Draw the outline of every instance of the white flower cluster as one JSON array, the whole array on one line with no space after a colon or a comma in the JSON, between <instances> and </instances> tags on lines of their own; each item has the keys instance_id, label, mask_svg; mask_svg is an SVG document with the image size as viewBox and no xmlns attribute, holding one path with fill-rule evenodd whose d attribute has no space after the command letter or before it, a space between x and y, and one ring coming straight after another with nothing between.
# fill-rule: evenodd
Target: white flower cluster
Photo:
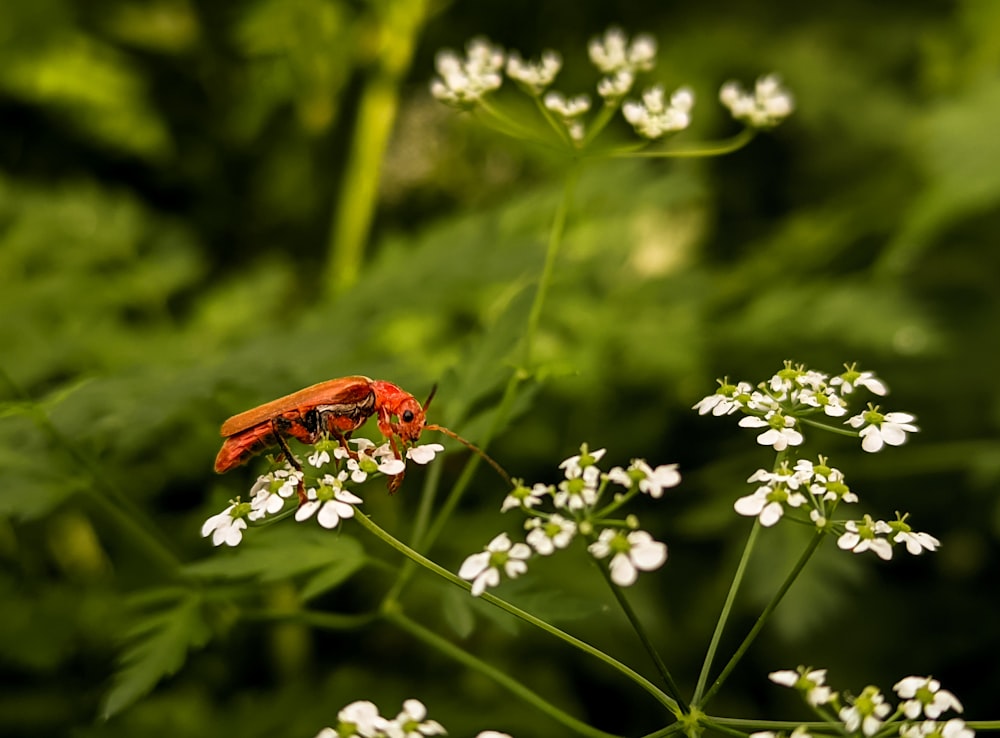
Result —
<instances>
[{"instance_id":1,"label":"white flower cluster","mask_svg":"<svg viewBox=\"0 0 1000 738\"><path fill-rule=\"evenodd\" d=\"M558 122L574 143L581 144L588 135L583 117L591 108L591 98L585 94L569 95L550 89L562 67L562 56L554 50L544 50L538 60L525 60L516 50L506 54L503 49L482 38L477 38L467 44L467 55L463 58L451 50L440 51L436 59L437 77L431 81L431 94L444 103L467 110L481 103L485 95L502 85L502 69L526 93L539 100L551 116L549 120ZM612 27L601 36L592 38L588 45L588 57L602 75L597 84L597 92L610 112L616 109L633 87L638 73L653 70L656 61L657 43L649 34L639 34L630 39L621 28ZM623 106L623 115L642 137L653 139L684 129L689 125L694 98L689 88L680 88L666 101L662 87L656 86L644 92L641 102L630 101Z\"/></svg>"},{"instance_id":2,"label":"white flower cluster","mask_svg":"<svg viewBox=\"0 0 1000 738\"><path fill-rule=\"evenodd\" d=\"M679 88L671 96L668 104L665 100L663 86L658 85L644 91L641 102L627 101L623 106L623 115L639 134L647 138L656 139L670 132L679 131L687 128L691 121L691 110L694 104L694 95L692 89L685 87Z\"/></svg>"},{"instance_id":3,"label":"white flower cluster","mask_svg":"<svg viewBox=\"0 0 1000 738\"><path fill-rule=\"evenodd\" d=\"M324 440L317 444L304 469L296 469L287 463L259 477L251 488L247 502L236 499L223 511L208 518L201 528L202 537L212 537L213 545L235 546L239 544L249 523L262 523L294 513L295 520L301 522L315 516L320 525L328 529L336 528L341 520L353 517L355 507L363 500L347 489L347 483L362 484L372 474L379 473L390 477L404 473L406 462L396 457L395 451L388 442L378 446L364 437L350 440L358 448L350 453L334 441ZM411 445L406 451L406 458L419 464L429 463L444 447L440 444Z\"/></svg>"},{"instance_id":4,"label":"white flower cluster","mask_svg":"<svg viewBox=\"0 0 1000 738\"><path fill-rule=\"evenodd\" d=\"M694 405L700 414L729 415L739 411L744 415L739 422L740 427L763 429L757 438L758 444L771 446L778 451L803 444L804 439L800 419L821 415L831 418L840 418L848 414L850 401L856 388L861 387L878 396L887 394L887 387L871 372L857 371L853 365L845 367L846 371L835 377L786 362L784 368L755 389L747 382L730 383L720 379L720 388ZM865 451L877 452L886 445L898 446L906 442L907 434L919 431L911 414L899 412L882 413L877 406L871 406L843 422L856 430Z\"/></svg>"},{"instance_id":5,"label":"white flower cluster","mask_svg":"<svg viewBox=\"0 0 1000 738\"><path fill-rule=\"evenodd\" d=\"M757 486L753 492L736 500L734 510L741 515L757 518L764 527L774 526L788 511L808 510L808 521L801 513L793 515L798 522L809 522L822 530L838 534L837 544L841 549L859 553L871 551L884 560L891 559L895 545L902 544L911 555L936 550L941 543L931 534L913 531L903 514L892 521L874 520L868 515L856 520L833 520L832 516L840 503L856 503L859 497L845 484L843 471L827 465L826 457L820 456L817 464L801 458L793 462L784 459L774 471L759 469L746 481ZM758 443L785 452L804 443L801 421L812 416L839 418L848 414L848 404L859 386L879 396L887 394L886 385L871 372L860 372L852 364L844 373L833 377L786 362L785 367L755 389L747 382L730 383L721 379L719 391L699 401L694 407L700 414L727 415L742 412L741 426L764 429L757 437ZM898 446L906 440L906 433L918 431L908 413L882 413L869 405L868 409L848 419L845 424L861 429L858 433L864 450L875 453L885 445ZM850 433L838 427L837 433ZM810 420L812 426L823 425Z\"/></svg>"},{"instance_id":6,"label":"white flower cluster","mask_svg":"<svg viewBox=\"0 0 1000 738\"><path fill-rule=\"evenodd\" d=\"M891 734L886 728L898 726L898 734L903 738L974 738L975 733L958 717L939 722L940 716L946 711L963 712L963 707L954 694L941 688L940 682L930 677L908 676L896 683L892 689L902 701L894 711L878 688L869 684L857 696L841 695L825 684L826 669L815 670L801 666L796 670L782 670L771 673L768 677L775 683L795 689L801 693L806 702L840 734L870 736ZM796 738L809 738L810 734L804 726L800 726L791 734ZM777 734L771 730L751 734L751 738L776 738Z\"/></svg>"},{"instance_id":7,"label":"white flower cluster","mask_svg":"<svg viewBox=\"0 0 1000 738\"><path fill-rule=\"evenodd\" d=\"M317 734L315 738L423 738L424 736L445 735L446 731L439 722L427 718L427 709L421 701L414 699L408 699L403 702L401 711L391 719L382 716L374 703L363 700L354 702L346 706L337 713L338 723L336 728L326 727ZM512 738L507 734L490 730L480 732L475 738Z\"/></svg>"},{"instance_id":8,"label":"white flower cluster","mask_svg":"<svg viewBox=\"0 0 1000 738\"><path fill-rule=\"evenodd\" d=\"M434 79L431 84L432 95L440 101L461 108L470 108L476 105L485 94L500 87L503 80L501 72L504 66L505 54L502 48L494 45L484 38L478 37L468 42L464 59L452 50L442 50L436 55L435 64L439 77Z\"/></svg>"},{"instance_id":9,"label":"white flower cluster","mask_svg":"<svg viewBox=\"0 0 1000 738\"><path fill-rule=\"evenodd\" d=\"M794 111L794 99L790 92L782 86L778 75L771 74L758 79L752 92L746 91L739 82L733 81L725 83L720 90L720 101L728 108L735 119L743 121L755 128L770 128L779 124Z\"/></svg>"},{"instance_id":10,"label":"white flower cluster","mask_svg":"<svg viewBox=\"0 0 1000 738\"><path fill-rule=\"evenodd\" d=\"M501 504L501 511L519 509L527 515L525 542L512 543L506 533L499 534L480 552L467 557L459 571L459 576L472 583L471 592L476 596L501 582L501 573L512 579L526 572L528 560L535 555L546 556L566 547L580 534L588 541L587 551L599 560L607 559L611 580L619 586L629 586L635 582L639 571L652 571L663 565L667 557L667 545L653 539L649 533L638 529L638 521L632 516L614 522L607 517L640 493L659 499L665 490L680 483L680 475L675 464L650 467L643 459L634 459L627 468L615 467L605 473L596 464L605 455L606 449L591 450L583 443L580 453L560 463L564 478L558 485L535 484L530 487L515 479L514 488ZM618 488L610 501L601 504L610 483ZM547 500L554 509L552 513L539 509Z\"/></svg>"}]
</instances>

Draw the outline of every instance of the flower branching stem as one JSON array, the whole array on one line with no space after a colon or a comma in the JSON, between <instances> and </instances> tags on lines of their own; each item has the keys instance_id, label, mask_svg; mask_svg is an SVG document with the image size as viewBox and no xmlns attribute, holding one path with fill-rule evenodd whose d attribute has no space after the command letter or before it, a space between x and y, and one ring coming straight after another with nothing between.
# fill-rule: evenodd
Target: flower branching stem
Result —
<instances>
[{"instance_id":1,"label":"flower branching stem","mask_svg":"<svg viewBox=\"0 0 1000 738\"><path fill-rule=\"evenodd\" d=\"M548 633L580 650L598 659L625 676L647 692L678 718L681 714L680 707L675 700L650 681L629 667L591 645L504 600L489 593L482 593L481 599L505 611L523 621ZM378 526L366 514L356 511L355 518L359 524L382 541L398 551L418 565L430 571L449 582L467 591L472 587L469 583L419 553L400 541ZM383 607L387 611L392 612L393 604L386 602Z\"/></svg>"}]
</instances>

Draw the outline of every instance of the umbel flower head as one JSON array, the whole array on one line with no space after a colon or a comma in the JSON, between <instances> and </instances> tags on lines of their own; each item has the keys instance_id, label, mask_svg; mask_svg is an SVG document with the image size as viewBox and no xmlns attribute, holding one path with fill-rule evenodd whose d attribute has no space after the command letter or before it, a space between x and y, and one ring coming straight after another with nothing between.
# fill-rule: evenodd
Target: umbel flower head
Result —
<instances>
[{"instance_id":1,"label":"umbel flower head","mask_svg":"<svg viewBox=\"0 0 1000 738\"><path fill-rule=\"evenodd\" d=\"M695 95L689 87L681 86L668 96L662 85L654 84L646 89L639 100L625 99L633 89L639 76L654 70L658 49L656 39L642 32L630 38L620 27L612 27L589 41L587 49L590 60L601 75L596 83L596 92L603 104L596 115L590 117L591 95L584 93L569 93L551 88L563 66L563 57L556 51L547 48L537 59L526 59L517 51L508 52L480 36L468 42L464 57L451 50L440 51L434 60L437 73L430 85L432 95L446 104L465 110L477 109L496 128L516 137L530 138L546 145L552 145L552 137L537 133L538 125L522 125L523 108L502 112L501 100L487 102L486 96L501 87L504 73L516 83L516 88L538 101L546 123L555 130L561 142L575 150L587 147L611 121L618 109L646 143L686 129L690 124ZM755 128L773 127L793 111L792 97L779 83L775 75L760 78L753 92L746 92L736 82L726 83L719 97L736 118ZM605 149L605 155L636 151L637 145ZM665 149L656 155L670 154Z\"/></svg>"}]
</instances>

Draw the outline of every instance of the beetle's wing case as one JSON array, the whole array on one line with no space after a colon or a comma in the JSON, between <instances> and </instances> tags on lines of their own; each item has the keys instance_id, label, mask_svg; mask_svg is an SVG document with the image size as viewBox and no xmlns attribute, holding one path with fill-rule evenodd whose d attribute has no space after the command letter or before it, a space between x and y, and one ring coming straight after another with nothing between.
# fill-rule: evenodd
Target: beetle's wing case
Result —
<instances>
[{"instance_id":1,"label":"beetle's wing case","mask_svg":"<svg viewBox=\"0 0 1000 738\"><path fill-rule=\"evenodd\" d=\"M365 376L357 375L321 382L256 407L231 417L223 423L220 432L222 437L229 437L260 424L267 422L290 410L299 410L305 412L318 406L363 404L374 392L371 379Z\"/></svg>"}]
</instances>

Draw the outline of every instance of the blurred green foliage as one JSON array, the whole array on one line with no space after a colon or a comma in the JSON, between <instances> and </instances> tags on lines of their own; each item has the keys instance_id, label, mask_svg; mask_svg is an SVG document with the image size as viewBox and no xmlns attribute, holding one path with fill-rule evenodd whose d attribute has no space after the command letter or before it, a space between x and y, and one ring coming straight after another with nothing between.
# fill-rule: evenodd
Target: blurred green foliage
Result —
<instances>
[{"instance_id":1,"label":"blurred green foliage","mask_svg":"<svg viewBox=\"0 0 1000 738\"><path fill-rule=\"evenodd\" d=\"M420 396L439 383L432 416L474 440L483 435L506 377L519 363L518 343L560 190L560 164L495 137L428 99L434 52L480 33L529 55L556 46L568 63L558 86L572 93L590 86L584 44L611 22L657 35L662 49L654 77L668 86L691 84L699 98L690 141L733 132L713 100L721 82L777 70L796 95L798 110L790 122L723 160L595 164L581 178L536 347L536 375L491 452L517 476L546 481L584 439L621 464L633 456L681 464L686 483L648 514L654 534L671 545L668 567L630 592L679 682L692 685L747 526L730 511L744 479L769 456L730 424L700 419L688 410L722 375L755 381L791 358L833 373L847 360L878 371L894 390L885 407L917 413L923 432L902 449L866 458L851 442L824 446L872 506L913 512L913 524L943 540L940 554L882 564L823 548L715 707L723 715L807 717L763 676L800 663L828 667L836 684L889 686L902 675L931 673L962 698L969 717L988 718L996 695L1000 462L997 326L1000 322L1000 142L1000 5L991 1L840 3L620 3L460 3L429 9L408 39L382 34L404 3L273 0L251 2L12 0L0 7L0 476L0 734L14 736L310 736L350 700L367 698L391 712L406 696L422 699L455 736L494 726L520 736L557 734L492 683L430 652L384 623L340 633L256 617L263 610L293 610L300 601L350 614L374 606L390 578L377 567L391 555L349 529L332 538L268 530L235 553L214 551L198 534L201 522L249 485L251 469L213 478L218 423L230 414L322 379L357 373L393 380ZM405 595L410 614L604 729L637 734L660 724L648 701L591 661L422 576ZM331 224L342 218L361 101L394 44L414 43L413 63L394 82L399 107L384 158L361 278L347 291L330 286ZM565 557L543 562L504 594L647 672L645 657L606 597ZM432 555L451 570L510 521L496 517L504 488L483 471ZM794 535L776 529L765 538L730 638L735 645L800 549ZM365 507L386 528L406 533L422 479L415 472L395 498L373 484ZM220 566L256 582L256 602L227 598ZM142 648L156 650L136 681L125 678ZM155 684L155 691L105 722L99 715L125 705ZM443 472L450 479L461 469L457 452ZM179 564L199 586L179 586Z\"/></svg>"}]
</instances>

